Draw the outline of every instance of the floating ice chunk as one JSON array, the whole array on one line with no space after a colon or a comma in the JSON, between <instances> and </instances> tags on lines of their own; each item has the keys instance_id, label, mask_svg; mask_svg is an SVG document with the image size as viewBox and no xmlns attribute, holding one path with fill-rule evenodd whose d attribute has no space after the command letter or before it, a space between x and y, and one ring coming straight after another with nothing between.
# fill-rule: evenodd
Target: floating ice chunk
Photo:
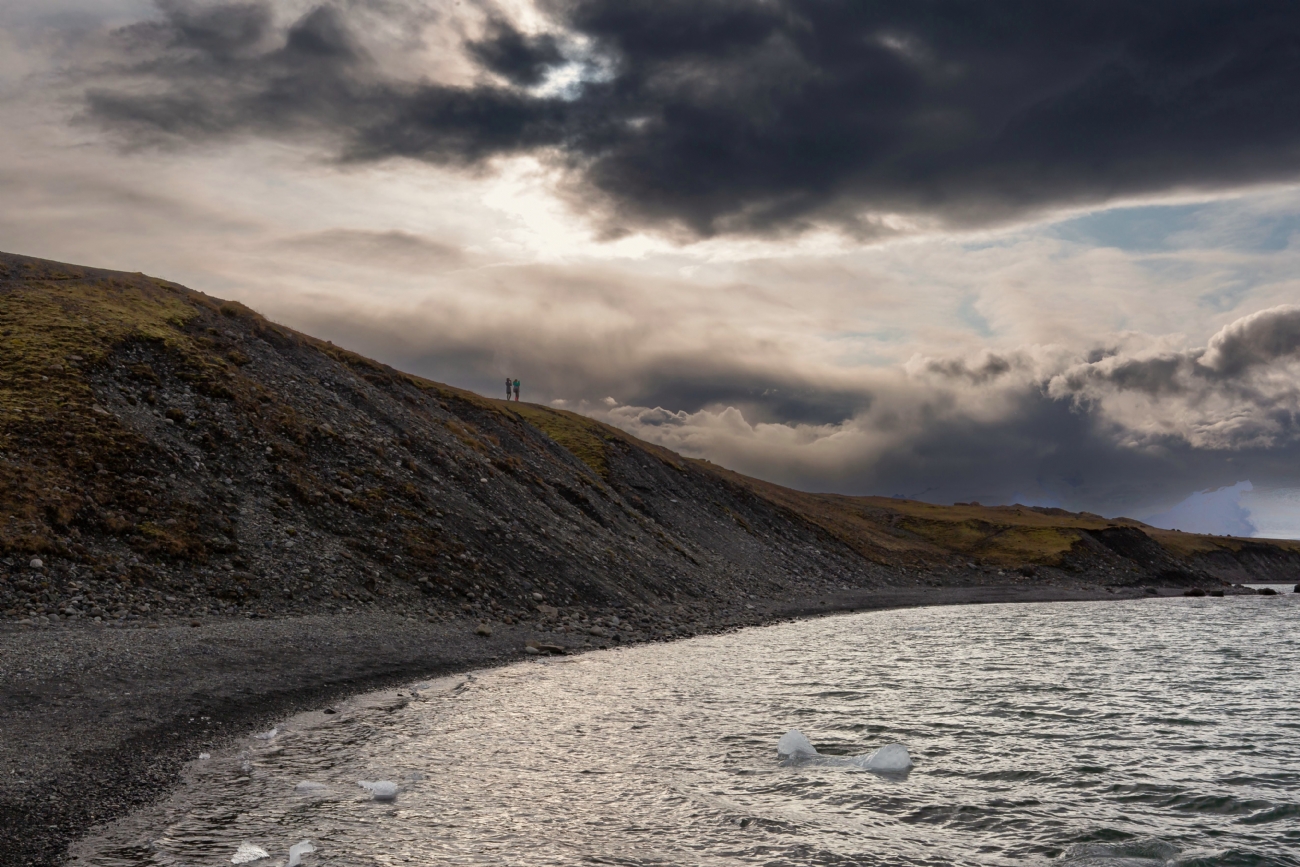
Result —
<instances>
[{"instance_id":1,"label":"floating ice chunk","mask_svg":"<svg viewBox=\"0 0 1300 867\"><path fill-rule=\"evenodd\" d=\"M211 758L210 754L206 752L201 752L198 757L201 760L207 760Z\"/></svg>"},{"instance_id":2,"label":"floating ice chunk","mask_svg":"<svg viewBox=\"0 0 1300 867\"><path fill-rule=\"evenodd\" d=\"M286 867L297 867L301 863L301 859L303 855L316 852L314 845L308 840L304 840L290 847L289 852L289 859Z\"/></svg>"},{"instance_id":3,"label":"floating ice chunk","mask_svg":"<svg viewBox=\"0 0 1300 867\"><path fill-rule=\"evenodd\" d=\"M308 781L298 783L295 787L295 792L302 794L316 794L327 790L327 786L318 782Z\"/></svg>"},{"instance_id":4,"label":"floating ice chunk","mask_svg":"<svg viewBox=\"0 0 1300 867\"><path fill-rule=\"evenodd\" d=\"M240 844L235 853L231 859L231 864L241 864L248 863L269 857L269 853L260 847L247 842Z\"/></svg>"},{"instance_id":5,"label":"floating ice chunk","mask_svg":"<svg viewBox=\"0 0 1300 867\"><path fill-rule=\"evenodd\" d=\"M861 766L869 770L887 773L899 773L909 770L913 765L909 752L904 745L896 743L884 746L862 759Z\"/></svg>"},{"instance_id":6,"label":"floating ice chunk","mask_svg":"<svg viewBox=\"0 0 1300 867\"><path fill-rule=\"evenodd\" d=\"M806 736L800 730L795 729L788 732L780 738L777 745L778 757L789 760L805 756L809 757L818 755L816 750Z\"/></svg>"},{"instance_id":7,"label":"floating ice chunk","mask_svg":"<svg viewBox=\"0 0 1300 867\"><path fill-rule=\"evenodd\" d=\"M268 741L274 738L278 735L278 728L272 728L271 730L262 733L254 734L252 737L259 740Z\"/></svg>"},{"instance_id":8,"label":"floating ice chunk","mask_svg":"<svg viewBox=\"0 0 1300 867\"><path fill-rule=\"evenodd\" d=\"M358 785L370 791L375 801L394 801L398 793L398 788L396 784L390 781L360 781Z\"/></svg>"},{"instance_id":9,"label":"floating ice chunk","mask_svg":"<svg viewBox=\"0 0 1300 867\"><path fill-rule=\"evenodd\" d=\"M904 773L914 767L905 745L895 743L884 746L865 756L844 757L840 756L824 756L818 753L806 736L798 730L791 730L781 737L777 745L778 758L783 762L791 764L811 764L821 766L856 767L875 772L889 774Z\"/></svg>"}]
</instances>

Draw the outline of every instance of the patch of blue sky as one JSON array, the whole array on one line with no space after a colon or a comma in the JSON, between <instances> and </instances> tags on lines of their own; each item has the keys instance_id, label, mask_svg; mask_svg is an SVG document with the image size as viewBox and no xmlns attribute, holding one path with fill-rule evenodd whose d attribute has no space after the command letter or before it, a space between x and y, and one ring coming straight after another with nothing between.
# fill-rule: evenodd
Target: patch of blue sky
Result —
<instances>
[{"instance_id":1,"label":"patch of blue sky","mask_svg":"<svg viewBox=\"0 0 1300 867\"><path fill-rule=\"evenodd\" d=\"M994 332L990 323L979 311L976 306L977 296L973 295L967 295L962 298L955 312L958 319L961 323L982 337L988 338L993 336Z\"/></svg>"},{"instance_id":2,"label":"patch of blue sky","mask_svg":"<svg viewBox=\"0 0 1300 867\"><path fill-rule=\"evenodd\" d=\"M1155 253L1191 249L1216 249L1266 253L1287 250L1300 232L1300 212L1288 201L1259 202L1247 198L1174 205L1150 205L1107 208L1060 221L1046 227L1046 234L1078 245L1113 248L1135 253Z\"/></svg>"},{"instance_id":3,"label":"patch of blue sky","mask_svg":"<svg viewBox=\"0 0 1300 867\"><path fill-rule=\"evenodd\" d=\"M1182 241L1183 237L1201 228L1200 215L1210 205L1203 203L1184 205L1157 205L1108 208L1068 219L1049 226L1047 233L1051 236L1082 245L1096 247L1110 247L1132 252L1153 252L1179 249L1186 246Z\"/></svg>"}]
</instances>

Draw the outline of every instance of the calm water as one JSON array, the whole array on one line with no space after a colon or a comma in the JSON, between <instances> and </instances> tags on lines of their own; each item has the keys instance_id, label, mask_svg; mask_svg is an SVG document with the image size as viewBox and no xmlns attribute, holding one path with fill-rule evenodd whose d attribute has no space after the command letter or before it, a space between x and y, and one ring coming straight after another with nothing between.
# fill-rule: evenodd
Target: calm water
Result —
<instances>
[{"instance_id":1,"label":"calm water","mask_svg":"<svg viewBox=\"0 0 1300 867\"><path fill-rule=\"evenodd\" d=\"M284 864L289 845L309 838L317 848L302 864L707 865L1091 864L1300 865L1300 644L1295 637L1300 595L1271 597L942 608L852 615L565 659L537 660L477 675L454 690L436 684L414 701L388 699L290 725L270 741L247 740L241 753L199 762L189 784L171 801L136 817L80 851L79 864L226 864L245 840L270 851L265 867ZM775 741L797 726L825 753L860 754L894 740L908 745L917 767L902 780L844 768L781 766ZM395 780L401 791L394 803L377 803L356 784L362 780ZM302 781L326 787L299 794Z\"/></svg>"}]
</instances>

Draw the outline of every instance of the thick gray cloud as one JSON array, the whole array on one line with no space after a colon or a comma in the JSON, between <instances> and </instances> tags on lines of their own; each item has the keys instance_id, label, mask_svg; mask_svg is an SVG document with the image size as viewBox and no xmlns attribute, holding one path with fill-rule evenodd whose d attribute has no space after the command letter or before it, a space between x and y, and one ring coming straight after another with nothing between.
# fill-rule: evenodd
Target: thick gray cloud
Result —
<instances>
[{"instance_id":1,"label":"thick gray cloud","mask_svg":"<svg viewBox=\"0 0 1300 867\"><path fill-rule=\"evenodd\" d=\"M1199 448L1220 449L1265 448L1294 440L1300 430L1300 306L1284 305L1253 313L1227 325L1211 338L1206 347L1177 351L1158 351L1133 354L1118 353L1071 367L1050 379L1047 392L1056 398L1069 398L1077 405L1086 405L1116 428L1124 440L1142 444L1177 439Z\"/></svg>"},{"instance_id":2,"label":"thick gray cloud","mask_svg":"<svg viewBox=\"0 0 1300 867\"><path fill-rule=\"evenodd\" d=\"M315 139L346 160L415 159L470 166L503 154L538 153L567 170L573 194L612 228L649 226L697 235L792 230L826 220L865 234L892 231L887 214L912 215L974 225L1040 208L1189 186L1211 187L1294 177L1300 165L1300 51L1295 50L1300 7L1282 0L1073 0L1049 4L1031 0L919 0L910 3L807 0L544 0L552 32L527 34L493 11L482 34L468 34L461 49L482 72L475 80L446 83L394 74L362 45L381 17L412 14L398 3L327 3L278 28L266 3L204 4L164 0L160 20L122 30L118 77L102 80L85 94L89 117L135 142L197 141L242 134ZM567 66L571 75L566 88L536 87Z\"/></svg>"},{"instance_id":3,"label":"thick gray cloud","mask_svg":"<svg viewBox=\"0 0 1300 867\"><path fill-rule=\"evenodd\" d=\"M1198 359L1201 365L1224 377L1240 377L1252 369L1295 356L1300 350L1300 306L1288 305L1258 312L1237 321L1222 330L1210 340L1207 352Z\"/></svg>"}]
</instances>

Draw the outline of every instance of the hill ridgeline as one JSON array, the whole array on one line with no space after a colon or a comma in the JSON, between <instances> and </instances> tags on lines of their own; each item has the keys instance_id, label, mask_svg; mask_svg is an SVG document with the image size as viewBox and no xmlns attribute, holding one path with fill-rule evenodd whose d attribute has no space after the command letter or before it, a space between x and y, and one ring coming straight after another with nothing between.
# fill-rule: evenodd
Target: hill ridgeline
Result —
<instances>
[{"instance_id":1,"label":"hill ridgeline","mask_svg":"<svg viewBox=\"0 0 1300 867\"><path fill-rule=\"evenodd\" d=\"M566 608L630 615L663 606L742 617L750 601L924 585L1035 584L1123 589L1215 587L1251 580L1290 580L1300 573L1300 545L1159 531L1133 521L1025 507L938 506L910 501L801 493L691 460L582 416L536 405L499 401L413 376L269 321L248 308L153 278L0 254L0 613L10 618L127 621L240 613L262 615L380 608L436 620L467 617L507 623L553 617Z\"/></svg>"}]
</instances>

